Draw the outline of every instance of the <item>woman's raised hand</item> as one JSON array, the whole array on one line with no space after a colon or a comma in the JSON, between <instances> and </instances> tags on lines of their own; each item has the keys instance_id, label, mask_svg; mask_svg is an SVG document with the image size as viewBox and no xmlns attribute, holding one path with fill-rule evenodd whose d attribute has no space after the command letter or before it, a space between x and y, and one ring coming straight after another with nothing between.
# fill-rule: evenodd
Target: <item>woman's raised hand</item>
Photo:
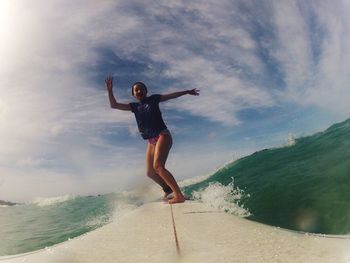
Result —
<instances>
[{"instance_id":1,"label":"woman's raised hand","mask_svg":"<svg viewBox=\"0 0 350 263\"><path fill-rule=\"evenodd\" d=\"M188 90L188 94L191 95L199 96L197 95L199 95L199 91L201 90L195 89L190 89L192 90Z\"/></svg>"},{"instance_id":2,"label":"woman's raised hand","mask_svg":"<svg viewBox=\"0 0 350 263\"><path fill-rule=\"evenodd\" d=\"M109 75L107 75L107 78L106 76L105 81L107 88L108 91L112 91L113 89L113 77Z\"/></svg>"}]
</instances>

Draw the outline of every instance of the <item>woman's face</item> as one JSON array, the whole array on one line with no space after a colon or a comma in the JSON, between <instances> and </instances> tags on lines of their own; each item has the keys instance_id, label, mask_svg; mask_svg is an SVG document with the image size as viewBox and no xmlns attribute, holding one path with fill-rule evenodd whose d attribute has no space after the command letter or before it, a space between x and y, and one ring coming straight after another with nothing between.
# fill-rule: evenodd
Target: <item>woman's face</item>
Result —
<instances>
[{"instance_id":1,"label":"woman's face","mask_svg":"<svg viewBox=\"0 0 350 263\"><path fill-rule=\"evenodd\" d=\"M147 93L145 89L142 85L136 85L134 86L133 87L133 93L135 98L140 101L146 97Z\"/></svg>"}]
</instances>

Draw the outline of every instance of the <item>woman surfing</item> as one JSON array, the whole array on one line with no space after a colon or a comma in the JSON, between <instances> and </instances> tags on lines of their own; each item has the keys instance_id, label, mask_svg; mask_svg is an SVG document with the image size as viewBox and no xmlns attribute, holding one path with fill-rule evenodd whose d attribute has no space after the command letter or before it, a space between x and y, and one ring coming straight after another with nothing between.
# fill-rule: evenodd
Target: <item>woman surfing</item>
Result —
<instances>
[{"instance_id":1,"label":"woman surfing","mask_svg":"<svg viewBox=\"0 0 350 263\"><path fill-rule=\"evenodd\" d=\"M131 88L132 96L139 102L134 102L126 104L117 102L117 101L113 93L113 76L107 76L105 82L107 87L110 105L113 109L128 111L132 111L135 116L139 131L143 139L147 140L148 142L146 154L146 166L147 176L149 177L162 187L164 194L164 200L168 200L168 204L180 203L185 202L186 198L181 191L176 181L171 173L164 167L170 150L172 146L172 137L170 132L164 122L159 107L159 102L161 102L177 98L184 95L199 95L199 90L195 89L181 91L163 95L157 94L147 96L148 91L146 85L141 82L136 82ZM167 199L169 194L173 193L173 198Z\"/></svg>"}]
</instances>

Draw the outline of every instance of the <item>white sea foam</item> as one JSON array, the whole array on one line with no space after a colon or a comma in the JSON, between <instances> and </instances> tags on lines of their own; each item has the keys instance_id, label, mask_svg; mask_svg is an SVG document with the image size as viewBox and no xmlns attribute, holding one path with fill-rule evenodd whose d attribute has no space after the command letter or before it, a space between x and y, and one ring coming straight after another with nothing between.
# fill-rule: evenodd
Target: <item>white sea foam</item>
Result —
<instances>
[{"instance_id":1,"label":"white sea foam","mask_svg":"<svg viewBox=\"0 0 350 263\"><path fill-rule=\"evenodd\" d=\"M60 203L65 202L67 201L75 198L75 196L71 195L62 195L64 196L51 197L47 198L39 197L35 199L32 203L36 205L41 207L48 206Z\"/></svg>"},{"instance_id":2,"label":"white sea foam","mask_svg":"<svg viewBox=\"0 0 350 263\"><path fill-rule=\"evenodd\" d=\"M89 227L94 227L98 226L96 227L102 226L110 222L111 220L111 218L107 215L102 215L97 217L96 217L88 221L85 225Z\"/></svg>"},{"instance_id":3,"label":"white sea foam","mask_svg":"<svg viewBox=\"0 0 350 263\"><path fill-rule=\"evenodd\" d=\"M138 207L140 207L137 205L128 203L120 202L115 206L115 208L112 217L110 221L117 221L121 218L128 214L134 210Z\"/></svg>"},{"instance_id":4,"label":"white sea foam","mask_svg":"<svg viewBox=\"0 0 350 263\"><path fill-rule=\"evenodd\" d=\"M127 200L131 200L136 201L139 203L145 203L152 202L158 200L161 196L162 191L160 187L158 185L154 184L148 184L146 185L140 186L132 190L125 191L121 192L121 197L126 199Z\"/></svg>"},{"instance_id":5,"label":"white sea foam","mask_svg":"<svg viewBox=\"0 0 350 263\"><path fill-rule=\"evenodd\" d=\"M245 194L243 190L234 187L234 182L232 181L231 183L225 186L218 182L214 182L210 184L205 188L200 190L193 193L193 198L200 201L209 206L241 217L246 217L250 215L250 212L242 206L239 205L238 202Z\"/></svg>"},{"instance_id":6,"label":"white sea foam","mask_svg":"<svg viewBox=\"0 0 350 263\"><path fill-rule=\"evenodd\" d=\"M159 188L155 185L148 185L144 186L140 186L132 190L127 190L114 194L118 195L114 201L113 207L114 205L113 213L111 221L118 221L122 217L136 209L138 207L146 203L158 200L160 196L160 192Z\"/></svg>"},{"instance_id":7,"label":"white sea foam","mask_svg":"<svg viewBox=\"0 0 350 263\"><path fill-rule=\"evenodd\" d=\"M294 146L297 142L296 138L291 134L289 134L288 137L282 145L275 147L271 148L273 149L284 148Z\"/></svg>"},{"instance_id":8,"label":"white sea foam","mask_svg":"<svg viewBox=\"0 0 350 263\"><path fill-rule=\"evenodd\" d=\"M292 146L296 144L296 141L293 135L291 134L289 134L287 141L285 145L285 146L290 147L288 146Z\"/></svg>"}]
</instances>

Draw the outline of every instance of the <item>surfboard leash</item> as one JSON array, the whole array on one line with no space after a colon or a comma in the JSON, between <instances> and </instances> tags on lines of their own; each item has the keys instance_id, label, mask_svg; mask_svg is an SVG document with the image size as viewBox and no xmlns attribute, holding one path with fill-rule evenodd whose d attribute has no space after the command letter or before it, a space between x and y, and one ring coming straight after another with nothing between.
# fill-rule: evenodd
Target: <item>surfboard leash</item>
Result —
<instances>
[{"instance_id":1,"label":"surfboard leash","mask_svg":"<svg viewBox=\"0 0 350 263\"><path fill-rule=\"evenodd\" d=\"M177 253L179 256L181 255L180 250L179 242L177 236L176 227L173 213L172 204L170 204L170 207L172 219L173 228L174 232L174 236L175 240Z\"/></svg>"}]
</instances>

